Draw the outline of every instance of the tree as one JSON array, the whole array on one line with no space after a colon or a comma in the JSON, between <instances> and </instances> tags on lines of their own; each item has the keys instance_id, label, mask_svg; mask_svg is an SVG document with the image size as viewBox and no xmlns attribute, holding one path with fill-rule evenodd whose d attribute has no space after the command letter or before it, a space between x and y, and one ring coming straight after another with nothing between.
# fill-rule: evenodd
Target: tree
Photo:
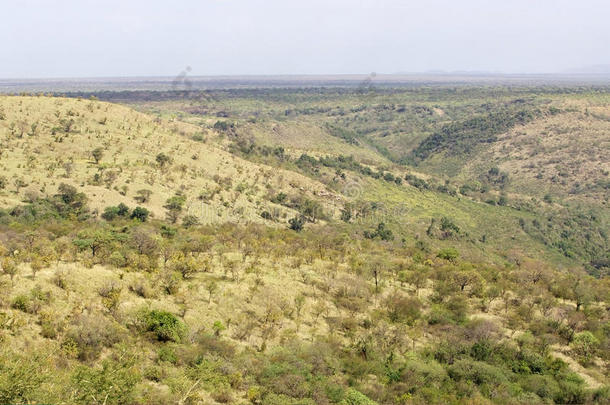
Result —
<instances>
[{"instance_id":1,"label":"tree","mask_svg":"<svg viewBox=\"0 0 610 405\"><path fill-rule=\"evenodd\" d=\"M182 275L183 279L189 279L193 277L196 273L200 271L200 266L194 258L189 256L187 257L181 255L172 260L172 264L173 270L178 272Z\"/></svg>"},{"instance_id":2,"label":"tree","mask_svg":"<svg viewBox=\"0 0 610 405\"><path fill-rule=\"evenodd\" d=\"M141 189L136 192L137 196L133 198L135 199L135 200L141 203L145 203L149 201L151 194L152 196L152 191L147 189Z\"/></svg>"},{"instance_id":3,"label":"tree","mask_svg":"<svg viewBox=\"0 0 610 405\"><path fill-rule=\"evenodd\" d=\"M189 228L196 225L199 225L200 223L199 219L194 215L186 215L183 219L182 223L185 228Z\"/></svg>"},{"instance_id":4,"label":"tree","mask_svg":"<svg viewBox=\"0 0 610 405\"><path fill-rule=\"evenodd\" d=\"M111 221L115 219L118 215L118 207L114 206L110 206L105 208L103 213L101 215L102 218L108 221Z\"/></svg>"},{"instance_id":5,"label":"tree","mask_svg":"<svg viewBox=\"0 0 610 405\"><path fill-rule=\"evenodd\" d=\"M378 237L382 240L386 241L390 241L394 239L394 236L391 230L387 228L384 222L380 222L377 227L376 231L364 231L364 236L369 239L374 239Z\"/></svg>"},{"instance_id":6,"label":"tree","mask_svg":"<svg viewBox=\"0 0 610 405\"><path fill-rule=\"evenodd\" d=\"M58 188L58 194L56 195L57 209L61 214L66 215L72 213L79 215L86 212L87 196L83 193L79 193L75 187L64 183L61 183Z\"/></svg>"},{"instance_id":7,"label":"tree","mask_svg":"<svg viewBox=\"0 0 610 405\"><path fill-rule=\"evenodd\" d=\"M128 216L130 210L128 206L125 204L124 203L120 203L117 207L117 214L120 216L124 217Z\"/></svg>"},{"instance_id":8,"label":"tree","mask_svg":"<svg viewBox=\"0 0 610 405\"><path fill-rule=\"evenodd\" d=\"M455 262L456 260L459 256L459 252L454 248L443 248L445 249L441 249L437 255L439 258L450 261L451 262Z\"/></svg>"},{"instance_id":9,"label":"tree","mask_svg":"<svg viewBox=\"0 0 610 405\"><path fill-rule=\"evenodd\" d=\"M166 154L161 152L156 157L156 161L161 168L164 168L171 160L171 158L167 155Z\"/></svg>"},{"instance_id":10,"label":"tree","mask_svg":"<svg viewBox=\"0 0 610 405\"><path fill-rule=\"evenodd\" d=\"M133 211L130 218L138 220L141 222L146 222L148 218L150 213L146 208L138 206Z\"/></svg>"},{"instance_id":11,"label":"tree","mask_svg":"<svg viewBox=\"0 0 610 405\"><path fill-rule=\"evenodd\" d=\"M596 352L597 348L599 344L599 340L589 331L584 331L579 333L575 334L573 341L570 345L575 354L578 356L579 361L585 365L589 363L594 356Z\"/></svg>"},{"instance_id":12,"label":"tree","mask_svg":"<svg viewBox=\"0 0 610 405\"><path fill-rule=\"evenodd\" d=\"M376 257L369 262L369 266L370 272L373 277L375 284L375 293L379 293L379 284L381 277L387 266L387 262L381 257Z\"/></svg>"},{"instance_id":13,"label":"tree","mask_svg":"<svg viewBox=\"0 0 610 405\"><path fill-rule=\"evenodd\" d=\"M156 239L154 238L154 234L148 230L145 226L140 226L133 229L131 236L131 242L139 254L144 255L151 257L157 257L159 246Z\"/></svg>"},{"instance_id":14,"label":"tree","mask_svg":"<svg viewBox=\"0 0 610 405\"><path fill-rule=\"evenodd\" d=\"M152 311L141 313L140 318L145 330L152 332L156 335L157 340L162 341L167 341L180 342L186 335L187 329L186 325L170 312L159 310L152 310Z\"/></svg>"},{"instance_id":15,"label":"tree","mask_svg":"<svg viewBox=\"0 0 610 405\"><path fill-rule=\"evenodd\" d=\"M17 265L13 259L7 257L2 260L2 269L3 273L9 276L12 284L14 276L18 273L18 269Z\"/></svg>"},{"instance_id":16,"label":"tree","mask_svg":"<svg viewBox=\"0 0 610 405\"><path fill-rule=\"evenodd\" d=\"M463 270L459 271L456 271L451 274L451 277L454 283L455 283L460 287L460 291L464 291L467 286L471 286L473 290L478 286L482 285L482 279L480 275L476 272L471 270Z\"/></svg>"},{"instance_id":17,"label":"tree","mask_svg":"<svg viewBox=\"0 0 610 405\"><path fill-rule=\"evenodd\" d=\"M36 273L42 269L44 268L46 263L44 261L40 256L36 255L35 255L32 260L30 264L30 265L32 272L33 279L35 279Z\"/></svg>"},{"instance_id":18,"label":"tree","mask_svg":"<svg viewBox=\"0 0 610 405\"><path fill-rule=\"evenodd\" d=\"M78 234L78 238L73 241L74 245L76 245L80 250L88 249L91 251L93 258L99 250L108 245L114 240L113 235L105 229L88 229L83 231Z\"/></svg>"},{"instance_id":19,"label":"tree","mask_svg":"<svg viewBox=\"0 0 610 405\"><path fill-rule=\"evenodd\" d=\"M100 147L99 147L92 150L91 153L92 156L95 161L95 162L97 165L102 158L104 154L104 149Z\"/></svg>"},{"instance_id":20,"label":"tree","mask_svg":"<svg viewBox=\"0 0 610 405\"><path fill-rule=\"evenodd\" d=\"M208 304L210 303L213 295L218 289L218 286L216 282L212 280L207 283L206 283L205 287L209 294Z\"/></svg>"},{"instance_id":21,"label":"tree","mask_svg":"<svg viewBox=\"0 0 610 405\"><path fill-rule=\"evenodd\" d=\"M172 223L176 223L182 211L184 205L186 201L186 197L180 193L178 193L169 199L168 198L164 207L167 211L167 219Z\"/></svg>"}]
</instances>

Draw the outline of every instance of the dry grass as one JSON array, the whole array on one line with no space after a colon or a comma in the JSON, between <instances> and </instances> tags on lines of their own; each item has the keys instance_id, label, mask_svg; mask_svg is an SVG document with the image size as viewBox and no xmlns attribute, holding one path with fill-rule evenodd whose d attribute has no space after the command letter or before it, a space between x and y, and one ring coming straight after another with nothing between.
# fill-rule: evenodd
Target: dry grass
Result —
<instances>
[{"instance_id":1,"label":"dry grass","mask_svg":"<svg viewBox=\"0 0 610 405\"><path fill-rule=\"evenodd\" d=\"M90 206L100 212L105 207L123 202L133 207L138 190L145 189L153 190L150 200L143 205L158 217L164 217L164 201L178 191L183 191L187 197L187 212L198 216L203 223L239 221L263 221L259 214L271 205L263 198L270 189L312 196L326 190L326 186L295 173L252 163L234 156L204 140L215 134L190 124L155 119L126 107L97 101L74 99L39 97L0 97L0 107L6 117L0 121L0 141L2 145L0 169L9 182L0 193L0 206L6 207L13 206L36 195L42 196L54 194L61 183L67 183L75 186L90 197ZM158 153L166 153L173 160L165 167L160 167L155 160ZM90 152L99 147L103 149L103 157L97 165ZM218 190L214 197L202 202L197 197ZM272 206L288 216L291 210L278 206ZM193 134L202 137L204 142L193 140ZM74 121L68 132L65 127L70 120ZM323 203L331 204L333 199L321 199ZM95 174L100 175L100 181L94 181Z\"/></svg>"}]
</instances>

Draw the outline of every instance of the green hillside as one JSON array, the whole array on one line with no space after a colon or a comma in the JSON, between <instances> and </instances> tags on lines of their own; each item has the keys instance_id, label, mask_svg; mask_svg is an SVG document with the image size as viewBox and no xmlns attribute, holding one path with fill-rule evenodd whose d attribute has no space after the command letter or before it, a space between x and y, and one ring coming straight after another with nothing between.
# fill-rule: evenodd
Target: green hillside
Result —
<instances>
[{"instance_id":1,"label":"green hillside","mask_svg":"<svg viewBox=\"0 0 610 405\"><path fill-rule=\"evenodd\" d=\"M605 403L609 402L610 322L607 307L609 301L608 194L610 100L605 88L438 87L402 88L235 89L206 92L110 92L0 97L0 403L159 404L492 404Z\"/></svg>"}]
</instances>

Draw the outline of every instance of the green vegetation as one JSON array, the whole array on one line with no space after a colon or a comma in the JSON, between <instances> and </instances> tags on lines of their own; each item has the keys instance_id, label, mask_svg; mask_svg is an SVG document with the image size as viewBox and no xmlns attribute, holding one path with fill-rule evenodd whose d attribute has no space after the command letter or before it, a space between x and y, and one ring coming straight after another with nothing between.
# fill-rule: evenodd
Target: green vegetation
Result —
<instances>
[{"instance_id":1,"label":"green vegetation","mask_svg":"<svg viewBox=\"0 0 610 405\"><path fill-rule=\"evenodd\" d=\"M379 88L366 94L350 89L227 89L185 98L171 92L97 93L100 99L119 99L143 112L86 98L36 97L1 97L0 212L0 403L198 404L488 404L609 403L608 366L610 362L608 220L607 151L600 147L607 138L608 99L605 88ZM583 156L565 138L577 131L587 151Z\"/></svg>"}]
</instances>

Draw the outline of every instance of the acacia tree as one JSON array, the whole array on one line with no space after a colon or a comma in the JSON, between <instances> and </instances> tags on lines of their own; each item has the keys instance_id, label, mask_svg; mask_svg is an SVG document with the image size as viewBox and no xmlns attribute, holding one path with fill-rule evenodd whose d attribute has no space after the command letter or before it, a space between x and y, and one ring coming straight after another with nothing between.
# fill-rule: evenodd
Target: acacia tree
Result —
<instances>
[{"instance_id":1,"label":"acacia tree","mask_svg":"<svg viewBox=\"0 0 610 405\"><path fill-rule=\"evenodd\" d=\"M2 269L3 273L9 276L12 284L13 282L14 277L17 273L18 272L18 268L16 262L12 259L7 257L2 260Z\"/></svg>"},{"instance_id":2,"label":"acacia tree","mask_svg":"<svg viewBox=\"0 0 610 405\"><path fill-rule=\"evenodd\" d=\"M207 283L206 283L205 287L209 294L208 299L208 304L212 302L211 301L213 294L215 294L218 289L218 286L216 282L212 280Z\"/></svg>"},{"instance_id":3,"label":"acacia tree","mask_svg":"<svg viewBox=\"0 0 610 405\"><path fill-rule=\"evenodd\" d=\"M135 199L135 200L141 203L145 203L149 201L151 194L152 196L152 191L147 189L141 189L136 192L137 196L133 198Z\"/></svg>"},{"instance_id":4,"label":"acacia tree","mask_svg":"<svg viewBox=\"0 0 610 405\"><path fill-rule=\"evenodd\" d=\"M44 260L40 256L36 255L35 254L31 261L30 265L32 272L33 279L35 279L36 275L37 272L44 268L46 264Z\"/></svg>"},{"instance_id":5,"label":"acacia tree","mask_svg":"<svg viewBox=\"0 0 610 405\"><path fill-rule=\"evenodd\" d=\"M83 231L78 234L78 238L73 241L74 245L76 245L79 249L83 250L88 249L91 251L93 257L95 257L99 250L110 244L114 239L113 235L108 231L104 229L88 229Z\"/></svg>"},{"instance_id":6,"label":"acacia tree","mask_svg":"<svg viewBox=\"0 0 610 405\"><path fill-rule=\"evenodd\" d=\"M171 160L171 158L167 155L164 153L159 153L156 157L156 161L161 168L164 168Z\"/></svg>"},{"instance_id":7,"label":"acacia tree","mask_svg":"<svg viewBox=\"0 0 610 405\"><path fill-rule=\"evenodd\" d=\"M95 161L96 164L98 164L102 158L104 154L104 149L100 147L99 147L92 150L91 153L92 156Z\"/></svg>"},{"instance_id":8,"label":"acacia tree","mask_svg":"<svg viewBox=\"0 0 610 405\"><path fill-rule=\"evenodd\" d=\"M175 196L168 198L164 207L167 211L166 215L169 222L173 224L176 223L183 209L183 207L186 201L186 197L181 193L177 193Z\"/></svg>"}]
</instances>

